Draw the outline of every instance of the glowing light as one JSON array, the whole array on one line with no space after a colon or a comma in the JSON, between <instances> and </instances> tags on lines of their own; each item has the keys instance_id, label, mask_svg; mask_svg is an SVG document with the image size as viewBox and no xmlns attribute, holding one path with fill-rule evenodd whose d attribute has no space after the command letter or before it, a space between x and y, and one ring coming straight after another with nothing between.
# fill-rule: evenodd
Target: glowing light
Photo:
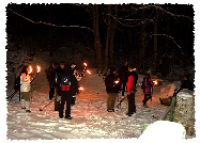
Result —
<instances>
[{"instance_id":1,"label":"glowing light","mask_svg":"<svg viewBox=\"0 0 200 143\"><path fill-rule=\"evenodd\" d=\"M83 63L84 66L87 66L87 63Z\"/></svg>"},{"instance_id":2,"label":"glowing light","mask_svg":"<svg viewBox=\"0 0 200 143\"><path fill-rule=\"evenodd\" d=\"M85 89L83 87L79 87L79 90L82 91Z\"/></svg>"},{"instance_id":3,"label":"glowing light","mask_svg":"<svg viewBox=\"0 0 200 143\"><path fill-rule=\"evenodd\" d=\"M33 70L31 65L29 65L28 69L28 73L31 74Z\"/></svg>"},{"instance_id":4,"label":"glowing light","mask_svg":"<svg viewBox=\"0 0 200 143\"><path fill-rule=\"evenodd\" d=\"M115 84L118 84L119 82L119 80L114 81Z\"/></svg>"},{"instance_id":5,"label":"glowing light","mask_svg":"<svg viewBox=\"0 0 200 143\"><path fill-rule=\"evenodd\" d=\"M155 80L153 81L154 85L157 85L158 84L157 80Z\"/></svg>"},{"instance_id":6,"label":"glowing light","mask_svg":"<svg viewBox=\"0 0 200 143\"><path fill-rule=\"evenodd\" d=\"M88 70L85 71L89 74L90 74L92 73Z\"/></svg>"},{"instance_id":7,"label":"glowing light","mask_svg":"<svg viewBox=\"0 0 200 143\"><path fill-rule=\"evenodd\" d=\"M39 73L41 69L41 67L37 65L37 73Z\"/></svg>"}]
</instances>

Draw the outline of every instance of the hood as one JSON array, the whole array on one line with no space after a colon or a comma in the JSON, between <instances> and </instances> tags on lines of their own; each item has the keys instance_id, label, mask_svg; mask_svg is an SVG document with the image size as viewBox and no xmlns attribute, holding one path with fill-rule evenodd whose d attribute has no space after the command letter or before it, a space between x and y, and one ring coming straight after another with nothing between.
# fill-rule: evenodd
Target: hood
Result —
<instances>
[{"instance_id":1,"label":"hood","mask_svg":"<svg viewBox=\"0 0 200 143\"><path fill-rule=\"evenodd\" d=\"M69 65L65 65L64 71L64 75L67 76L72 75L72 70L70 66Z\"/></svg>"}]
</instances>

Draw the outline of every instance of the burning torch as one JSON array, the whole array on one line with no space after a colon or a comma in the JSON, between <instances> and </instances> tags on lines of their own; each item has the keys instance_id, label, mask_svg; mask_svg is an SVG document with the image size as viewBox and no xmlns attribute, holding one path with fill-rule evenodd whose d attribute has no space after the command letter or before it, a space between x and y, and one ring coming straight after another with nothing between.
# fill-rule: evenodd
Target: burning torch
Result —
<instances>
[{"instance_id":1,"label":"burning torch","mask_svg":"<svg viewBox=\"0 0 200 143\"><path fill-rule=\"evenodd\" d=\"M91 75L91 71L90 70L86 70L86 72L90 75Z\"/></svg>"},{"instance_id":2,"label":"burning torch","mask_svg":"<svg viewBox=\"0 0 200 143\"><path fill-rule=\"evenodd\" d=\"M83 91L85 89L82 87L77 88L80 90L78 91Z\"/></svg>"},{"instance_id":3,"label":"burning torch","mask_svg":"<svg viewBox=\"0 0 200 143\"><path fill-rule=\"evenodd\" d=\"M119 80L115 80L114 83L113 87L118 84L119 84L120 80L118 79Z\"/></svg>"},{"instance_id":4,"label":"burning torch","mask_svg":"<svg viewBox=\"0 0 200 143\"><path fill-rule=\"evenodd\" d=\"M38 65L37 64L36 69L37 73L36 74L34 78L33 78L31 82L38 76L41 71L41 67Z\"/></svg>"},{"instance_id":5,"label":"burning torch","mask_svg":"<svg viewBox=\"0 0 200 143\"><path fill-rule=\"evenodd\" d=\"M87 67L87 63L83 63L84 67Z\"/></svg>"},{"instance_id":6,"label":"burning torch","mask_svg":"<svg viewBox=\"0 0 200 143\"><path fill-rule=\"evenodd\" d=\"M115 84L118 84L119 82L119 80L114 81Z\"/></svg>"},{"instance_id":7,"label":"burning torch","mask_svg":"<svg viewBox=\"0 0 200 143\"><path fill-rule=\"evenodd\" d=\"M158 85L158 81L157 80L153 80L153 86L154 86Z\"/></svg>"}]
</instances>

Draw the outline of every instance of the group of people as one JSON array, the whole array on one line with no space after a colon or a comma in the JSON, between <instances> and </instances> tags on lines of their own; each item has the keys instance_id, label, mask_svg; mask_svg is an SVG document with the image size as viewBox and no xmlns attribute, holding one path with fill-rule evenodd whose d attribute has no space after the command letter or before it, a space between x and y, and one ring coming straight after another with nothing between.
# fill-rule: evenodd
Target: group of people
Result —
<instances>
[{"instance_id":1,"label":"group of people","mask_svg":"<svg viewBox=\"0 0 200 143\"><path fill-rule=\"evenodd\" d=\"M135 94L137 91L137 87L138 75L135 67L128 66L128 62L124 62L123 66L117 71L114 67L111 67L110 70L110 74L106 76L105 82L106 88L107 94L108 92L107 107L107 111L110 112L115 112L114 107L115 109L115 104L117 96L117 94L121 91L123 97L125 94L125 92L127 92L128 106L128 111L126 115L131 116L135 113L136 113ZM144 78L142 84L143 91L144 95L143 106L147 108L148 108L147 103L148 100L152 98L151 94L152 94L153 83L152 83L150 74L147 74Z\"/></svg>"},{"instance_id":2,"label":"group of people","mask_svg":"<svg viewBox=\"0 0 200 143\"><path fill-rule=\"evenodd\" d=\"M66 63L60 62L59 66L54 63L51 64L49 68L45 71L49 84L50 91L49 92L49 99L51 100L55 97L55 111L59 111L59 117L62 118L64 117L63 113L65 102L67 102L66 106L65 119L72 119L71 114L71 105L75 105L76 96L74 95L79 94L78 85L78 79L80 75L77 70L77 66L75 64L69 65L64 64ZM122 96L124 96L127 91L128 107L128 111L126 115L131 116L136 113L135 94L137 90L137 85L138 75L135 67L128 66L127 61L117 72L116 68L112 67L110 69L110 73L106 76L105 80L106 90L108 94L107 103L107 112L115 112L115 104L118 93L122 90ZM24 66L21 73L20 78L21 108L26 110L26 112L30 112L30 84L33 79L28 71L29 66ZM144 107L148 108L147 103L148 100L152 99L153 82L152 82L150 74L147 74L143 79L141 87L143 89L144 97L142 101ZM189 88L190 84L188 83L187 76L180 88ZM160 99L160 100L162 104L162 99Z\"/></svg>"},{"instance_id":3,"label":"group of people","mask_svg":"<svg viewBox=\"0 0 200 143\"><path fill-rule=\"evenodd\" d=\"M66 65L65 63L61 62L59 67L56 67L54 63L50 66L46 72L46 75L49 82L50 91L49 92L49 98L51 101L54 96L55 98L55 111L59 111L59 117L61 118L65 117L63 115L63 113L65 102L67 102L66 107L65 118L68 119L72 119L71 114L71 105L75 105L76 95L77 94L78 95L79 94L78 85L78 80L80 76L80 75L77 70L77 66L76 64ZM56 95L53 94L57 93L56 94Z\"/></svg>"},{"instance_id":4,"label":"group of people","mask_svg":"<svg viewBox=\"0 0 200 143\"><path fill-rule=\"evenodd\" d=\"M49 94L49 98L51 101L54 97L55 99L55 111L59 111L59 117L63 119L63 113L65 102L67 102L66 107L65 118L67 119L71 119L71 105L75 105L76 96L74 95L79 94L78 85L78 79L80 75L79 74L76 69L78 67L74 64L70 65L66 65L65 63L61 62L59 66L54 63L51 64L49 68L45 71L49 84L50 89ZM31 88L30 84L33 79L30 74L29 71L29 66L24 66L21 73L20 78L20 91L21 99L20 103L22 109L26 109L26 112L31 112L30 109L30 88Z\"/></svg>"},{"instance_id":5,"label":"group of people","mask_svg":"<svg viewBox=\"0 0 200 143\"><path fill-rule=\"evenodd\" d=\"M130 116L136 113L135 96L135 94L137 90L136 88L141 86L142 89L144 94L144 99L142 100L143 106L143 107L148 108L149 108L147 104L148 100L152 100L152 96L154 85L154 84L151 78L151 74L150 72L146 73L146 75L143 79L142 83L137 85L140 85L136 87L138 78L138 75L136 71L136 68L132 68L130 65L129 67L127 62L124 62L124 64L117 72L115 68L114 67L110 68L110 74L108 75L107 76L105 80L106 90L108 94L107 105L107 111L110 112L114 112L115 104L117 96L120 91L122 91L122 96L124 96L126 89L127 93L128 105L128 110L127 115ZM173 82L168 93L167 98L158 98L160 99L160 103L164 105L171 105L172 97L175 96L180 91L185 88L190 89L188 90L194 91L194 85L189 80L189 75L185 75L183 81L177 82Z\"/></svg>"}]
</instances>

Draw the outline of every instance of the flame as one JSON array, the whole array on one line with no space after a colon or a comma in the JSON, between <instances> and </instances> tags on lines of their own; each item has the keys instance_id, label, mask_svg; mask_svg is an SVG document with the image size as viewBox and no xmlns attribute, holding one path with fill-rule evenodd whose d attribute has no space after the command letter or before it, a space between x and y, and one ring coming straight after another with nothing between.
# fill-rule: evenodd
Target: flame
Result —
<instances>
[{"instance_id":1,"label":"flame","mask_svg":"<svg viewBox=\"0 0 200 143\"><path fill-rule=\"evenodd\" d=\"M85 71L89 74L90 74L92 73L88 70Z\"/></svg>"},{"instance_id":2,"label":"flame","mask_svg":"<svg viewBox=\"0 0 200 143\"><path fill-rule=\"evenodd\" d=\"M119 80L114 81L115 84L118 84L119 82Z\"/></svg>"},{"instance_id":3,"label":"flame","mask_svg":"<svg viewBox=\"0 0 200 143\"><path fill-rule=\"evenodd\" d=\"M155 80L153 81L154 85L157 85L158 84L157 80Z\"/></svg>"},{"instance_id":4,"label":"flame","mask_svg":"<svg viewBox=\"0 0 200 143\"><path fill-rule=\"evenodd\" d=\"M85 89L83 87L79 87L79 90L82 91Z\"/></svg>"},{"instance_id":5,"label":"flame","mask_svg":"<svg viewBox=\"0 0 200 143\"><path fill-rule=\"evenodd\" d=\"M83 63L84 66L87 66L87 63Z\"/></svg>"},{"instance_id":6,"label":"flame","mask_svg":"<svg viewBox=\"0 0 200 143\"><path fill-rule=\"evenodd\" d=\"M28 69L28 73L31 74L33 70L31 65L29 65Z\"/></svg>"},{"instance_id":7,"label":"flame","mask_svg":"<svg viewBox=\"0 0 200 143\"><path fill-rule=\"evenodd\" d=\"M39 73L41 69L41 68L38 64L37 66L37 73Z\"/></svg>"}]
</instances>

